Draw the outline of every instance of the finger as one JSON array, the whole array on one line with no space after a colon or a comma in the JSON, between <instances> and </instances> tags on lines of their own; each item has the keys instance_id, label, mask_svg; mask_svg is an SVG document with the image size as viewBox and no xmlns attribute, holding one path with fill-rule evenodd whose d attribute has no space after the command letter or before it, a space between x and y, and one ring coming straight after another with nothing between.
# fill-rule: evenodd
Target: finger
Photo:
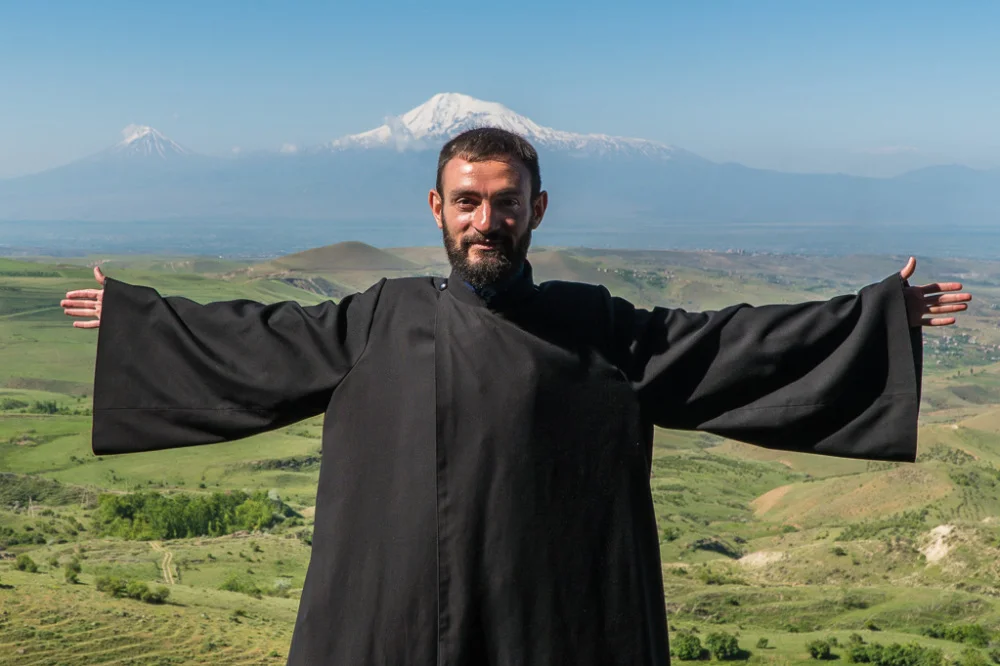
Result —
<instances>
[{"instance_id":1,"label":"finger","mask_svg":"<svg viewBox=\"0 0 1000 666\"><path fill-rule=\"evenodd\" d=\"M97 300L62 300L60 303L60 307L67 308L92 308L96 306Z\"/></svg>"},{"instance_id":2,"label":"finger","mask_svg":"<svg viewBox=\"0 0 1000 666\"><path fill-rule=\"evenodd\" d=\"M86 309L68 309L64 310L64 313L69 316L88 317L97 317L97 309L88 308Z\"/></svg>"},{"instance_id":3,"label":"finger","mask_svg":"<svg viewBox=\"0 0 1000 666\"><path fill-rule=\"evenodd\" d=\"M962 289L962 283L948 282L946 283L934 283L917 287L923 294L928 294L936 292L957 291Z\"/></svg>"},{"instance_id":4,"label":"finger","mask_svg":"<svg viewBox=\"0 0 1000 666\"><path fill-rule=\"evenodd\" d=\"M962 294L948 294L924 296L924 302L930 304L937 304L961 302L966 302L971 301L972 297L971 294L964 293Z\"/></svg>"},{"instance_id":5,"label":"finger","mask_svg":"<svg viewBox=\"0 0 1000 666\"><path fill-rule=\"evenodd\" d=\"M103 286L106 279L99 265L94 266L94 275L97 282Z\"/></svg>"},{"instance_id":6,"label":"finger","mask_svg":"<svg viewBox=\"0 0 1000 666\"><path fill-rule=\"evenodd\" d=\"M924 319L921 323L925 326L940 326L951 325L955 323L956 319L953 317L946 317L942 318L936 318Z\"/></svg>"},{"instance_id":7,"label":"finger","mask_svg":"<svg viewBox=\"0 0 1000 666\"><path fill-rule=\"evenodd\" d=\"M913 274L915 270L916 264L915 258L911 256L908 261L904 268L900 271L900 275L903 280L908 280Z\"/></svg>"},{"instance_id":8,"label":"finger","mask_svg":"<svg viewBox=\"0 0 1000 666\"><path fill-rule=\"evenodd\" d=\"M926 311L931 314L937 314L966 311L968 305L962 304L951 304L953 305L934 306L927 308Z\"/></svg>"},{"instance_id":9,"label":"finger","mask_svg":"<svg viewBox=\"0 0 1000 666\"><path fill-rule=\"evenodd\" d=\"M66 298L72 299L75 298L88 298L95 299L99 297L103 290L97 289L84 289L82 290L75 290L66 293Z\"/></svg>"},{"instance_id":10,"label":"finger","mask_svg":"<svg viewBox=\"0 0 1000 666\"><path fill-rule=\"evenodd\" d=\"M96 328L100 326L100 320L91 320L93 321L78 322L73 322L73 327L87 329Z\"/></svg>"}]
</instances>

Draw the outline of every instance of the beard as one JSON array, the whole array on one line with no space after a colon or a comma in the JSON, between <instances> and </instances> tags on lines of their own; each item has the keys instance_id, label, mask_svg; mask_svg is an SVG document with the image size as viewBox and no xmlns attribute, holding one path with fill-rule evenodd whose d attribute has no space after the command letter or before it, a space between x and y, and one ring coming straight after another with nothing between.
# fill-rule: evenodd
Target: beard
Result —
<instances>
[{"instance_id":1,"label":"beard","mask_svg":"<svg viewBox=\"0 0 1000 666\"><path fill-rule=\"evenodd\" d=\"M505 232L496 232L485 234L471 228L468 233L460 238L455 238L450 234L448 225L442 213L442 227L444 246L452 267L459 276L473 287L479 289L500 281L516 272L524 262L531 242L531 229L530 224L520 239L515 240ZM475 243L485 241L496 243L495 247L489 249L477 248L478 257L477 261L472 261L469 252Z\"/></svg>"}]
</instances>

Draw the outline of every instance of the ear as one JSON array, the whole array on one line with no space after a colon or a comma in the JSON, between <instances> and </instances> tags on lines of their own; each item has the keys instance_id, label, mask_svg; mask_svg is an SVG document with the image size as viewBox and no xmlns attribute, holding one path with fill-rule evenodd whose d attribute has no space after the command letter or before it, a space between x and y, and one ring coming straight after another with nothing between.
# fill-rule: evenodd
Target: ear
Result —
<instances>
[{"instance_id":1,"label":"ear","mask_svg":"<svg viewBox=\"0 0 1000 666\"><path fill-rule=\"evenodd\" d=\"M548 196L546 191L541 191L532 204L532 214L531 229L535 231L541 223L547 208L548 200Z\"/></svg>"},{"instance_id":2,"label":"ear","mask_svg":"<svg viewBox=\"0 0 1000 666\"><path fill-rule=\"evenodd\" d=\"M428 201L432 214L435 218L436 224L439 229L443 228L441 213L442 212L443 202L441 196L436 189L430 189L428 197Z\"/></svg>"}]
</instances>

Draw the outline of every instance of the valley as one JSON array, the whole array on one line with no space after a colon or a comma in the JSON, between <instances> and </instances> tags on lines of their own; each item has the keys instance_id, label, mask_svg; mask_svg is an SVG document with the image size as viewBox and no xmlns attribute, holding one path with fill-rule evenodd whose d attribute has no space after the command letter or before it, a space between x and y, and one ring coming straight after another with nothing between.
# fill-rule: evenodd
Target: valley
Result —
<instances>
[{"instance_id":1,"label":"valley","mask_svg":"<svg viewBox=\"0 0 1000 666\"><path fill-rule=\"evenodd\" d=\"M241 441L174 451L95 457L89 448L95 332L74 329L57 304L65 291L92 286L91 265L100 260L106 275L203 302L238 298L315 303L363 289L382 277L449 273L444 251L425 247L378 248L352 241L273 258L208 258L187 254L0 257L0 664L284 664L310 551L314 497L320 457L320 420L313 419ZM651 486L658 523L672 646L724 632L738 640L736 660L761 665L811 663L808 645L821 640L842 661L860 646L913 644L964 666L1000 662L1000 261L919 258L917 280L961 280L976 299L958 326L925 331L919 458L916 464L878 463L768 450L701 433L660 430L656 435ZM905 256L814 256L774 253L547 248L529 254L538 281L553 279L600 283L639 306L710 310L737 303L791 303L849 293L901 269ZM241 524L228 522L225 532L164 537L154 517L143 534L120 536L106 519L110 499L151 492L177 497L211 498L241 492L269 509ZM160 604L109 594L108 576L169 590Z\"/></svg>"}]
</instances>

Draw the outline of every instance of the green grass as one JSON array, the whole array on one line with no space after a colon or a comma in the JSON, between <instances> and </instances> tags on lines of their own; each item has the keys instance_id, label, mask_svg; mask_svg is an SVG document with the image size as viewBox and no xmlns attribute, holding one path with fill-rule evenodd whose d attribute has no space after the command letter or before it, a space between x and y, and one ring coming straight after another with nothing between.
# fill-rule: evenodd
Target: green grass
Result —
<instances>
[{"instance_id":1,"label":"green grass","mask_svg":"<svg viewBox=\"0 0 1000 666\"><path fill-rule=\"evenodd\" d=\"M804 645L813 639L862 633L868 641L931 644L956 657L965 646L919 636L920 629L935 623L979 622L1000 629L997 600L1000 595L1000 478L990 475L1000 460L1000 364L991 359L1000 338L1000 274L1000 263L921 261L921 275L944 279L960 274L980 299L959 328L928 332L918 465L883 464L758 449L702 433L656 431L651 488L660 529L671 628L736 631L752 663L796 664L810 662ZM28 553L42 568L37 575L14 571L9 559L0 564L0 664L193 663L284 663L310 550L298 533L311 530L321 432L321 418L241 441L194 448L97 458L90 452L90 416L23 414L19 408L0 412L0 527L44 537L44 544L10 546L10 554ZM850 257L842 259L713 254L554 250L534 253L537 278L600 282L642 306L665 305L697 310L738 303L794 302L850 292L901 267L894 258ZM91 407L96 332L74 329L57 304L67 290L92 287L91 259L36 259L30 262L0 259L0 401L54 402L67 411ZM278 527L273 533L151 542L94 537L90 529L90 508L97 493L148 490L200 493L231 489L276 491L306 516L304 525ZM112 257L104 263L107 275L202 302L235 298L321 302L323 285L362 290L386 272L358 268L340 249L252 267L246 262L186 257ZM162 585L166 555L173 580L167 605L157 606L108 597L93 589L96 575L110 574ZM887 529L848 541L838 540L845 528L927 508L925 524L897 533ZM440 255L413 249L394 251L414 263L402 273L442 272ZM287 597L253 596L218 589L234 573L261 590L285 589ZM953 525L945 556L934 563L925 559L934 526ZM82 559L81 585L67 585L60 565L75 556ZM292 267L303 290L273 271ZM768 637L770 648L755 648L759 637ZM873 621L882 631L863 630Z\"/></svg>"}]
</instances>

